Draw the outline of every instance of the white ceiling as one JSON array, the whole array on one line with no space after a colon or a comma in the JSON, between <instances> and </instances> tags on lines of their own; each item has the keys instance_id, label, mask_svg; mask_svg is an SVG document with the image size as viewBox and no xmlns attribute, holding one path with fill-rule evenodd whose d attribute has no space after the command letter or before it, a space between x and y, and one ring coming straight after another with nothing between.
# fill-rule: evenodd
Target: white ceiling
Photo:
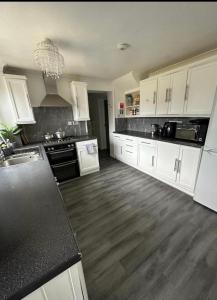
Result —
<instances>
[{"instance_id":1,"label":"white ceiling","mask_svg":"<svg viewBox=\"0 0 217 300\"><path fill-rule=\"evenodd\" d=\"M34 62L32 53L37 43L47 37L54 41L65 58L65 68L64 73L113 79L132 70L141 73L157 68L195 54L217 47L217 3L213 2L111 2L10 2L0 2L0 60L9 65L29 69L38 69ZM116 49L116 44L120 42L127 42L133 46L124 52Z\"/></svg>"}]
</instances>

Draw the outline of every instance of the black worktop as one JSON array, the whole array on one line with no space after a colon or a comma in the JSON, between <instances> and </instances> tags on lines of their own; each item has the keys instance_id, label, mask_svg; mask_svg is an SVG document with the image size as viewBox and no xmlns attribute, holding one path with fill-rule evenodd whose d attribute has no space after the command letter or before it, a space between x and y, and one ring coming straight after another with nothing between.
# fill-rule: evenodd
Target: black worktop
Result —
<instances>
[{"instance_id":1,"label":"black worktop","mask_svg":"<svg viewBox=\"0 0 217 300\"><path fill-rule=\"evenodd\" d=\"M114 133L126 135L136 137L143 138L160 141L183 145L188 146L199 148L200 148L204 145L198 143L186 140L177 139L173 138L168 138L160 136L155 136L157 135L151 136L153 135L149 132L143 132L126 130L124 131L114 131Z\"/></svg>"},{"instance_id":2,"label":"black worktop","mask_svg":"<svg viewBox=\"0 0 217 300\"><path fill-rule=\"evenodd\" d=\"M62 197L56 184L42 145L40 147L42 153L43 159L37 161L25 163L8 167L0 168L0 299L20 299L33 291L77 262L82 258L64 209Z\"/></svg>"}]
</instances>

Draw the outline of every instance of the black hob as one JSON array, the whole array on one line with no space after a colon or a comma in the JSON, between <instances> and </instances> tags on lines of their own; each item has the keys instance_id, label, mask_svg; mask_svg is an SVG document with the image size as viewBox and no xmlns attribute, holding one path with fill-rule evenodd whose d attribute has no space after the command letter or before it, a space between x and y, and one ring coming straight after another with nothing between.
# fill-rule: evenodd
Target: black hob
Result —
<instances>
[{"instance_id":1,"label":"black hob","mask_svg":"<svg viewBox=\"0 0 217 300\"><path fill-rule=\"evenodd\" d=\"M71 136L67 137L65 137L61 139L54 138L48 141L44 141L43 144L45 146L53 146L61 144L65 144L72 143L78 140L78 138Z\"/></svg>"}]
</instances>

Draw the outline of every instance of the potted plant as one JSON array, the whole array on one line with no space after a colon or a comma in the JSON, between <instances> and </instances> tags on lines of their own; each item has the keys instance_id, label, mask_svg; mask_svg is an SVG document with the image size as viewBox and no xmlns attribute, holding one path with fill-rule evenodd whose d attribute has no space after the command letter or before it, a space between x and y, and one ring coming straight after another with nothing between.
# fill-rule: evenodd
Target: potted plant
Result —
<instances>
[{"instance_id":1,"label":"potted plant","mask_svg":"<svg viewBox=\"0 0 217 300\"><path fill-rule=\"evenodd\" d=\"M12 145L13 149L15 147L16 143L16 135L18 135L22 130L23 129L17 126L15 126L11 127L4 124L0 124L0 133L5 140L9 140Z\"/></svg>"}]
</instances>

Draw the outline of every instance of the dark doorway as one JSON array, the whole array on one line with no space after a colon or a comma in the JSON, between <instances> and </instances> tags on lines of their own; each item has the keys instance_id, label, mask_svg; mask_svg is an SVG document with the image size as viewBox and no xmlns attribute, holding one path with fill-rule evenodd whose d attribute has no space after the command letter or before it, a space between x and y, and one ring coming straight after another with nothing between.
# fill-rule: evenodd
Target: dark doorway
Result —
<instances>
[{"instance_id":1,"label":"dark doorway","mask_svg":"<svg viewBox=\"0 0 217 300\"><path fill-rule=\"evenodd\" d=\"M100 154L101 157L106 156L108 156L109 150L109 127L108 110L108 106L107 93L105 92L89 92L88 95L89 106L90 118L90 124L89 133L92 135L97 137L99 150Z\"/></svg>"}]
</instances>

